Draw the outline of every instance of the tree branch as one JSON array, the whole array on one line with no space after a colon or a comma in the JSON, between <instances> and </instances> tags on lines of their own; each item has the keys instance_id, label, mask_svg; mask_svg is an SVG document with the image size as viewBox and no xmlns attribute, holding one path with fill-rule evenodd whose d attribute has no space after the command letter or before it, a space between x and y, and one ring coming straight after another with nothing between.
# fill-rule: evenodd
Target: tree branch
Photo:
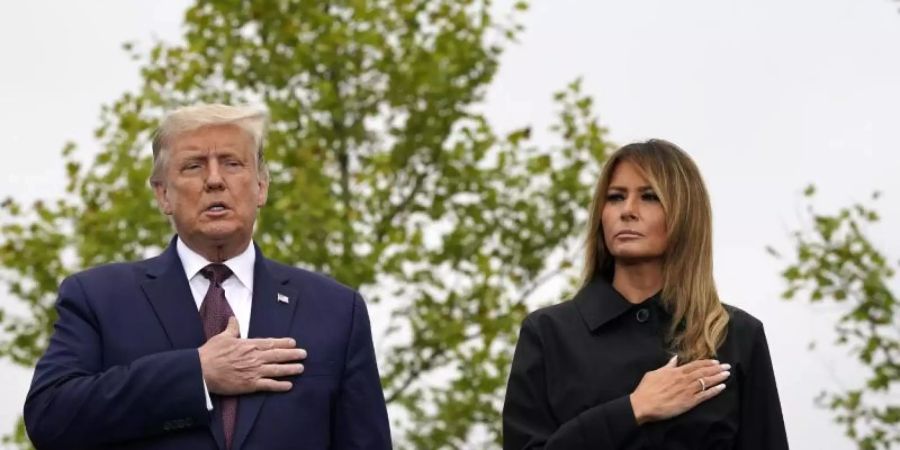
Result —
<instances>
[{"instance_id":1,"label":"tree branch","mask_svg":"<svg viewBox=\"0 0 900 450\"><path fill-rule=\"evenodd\" d=\"M402 198L400 202L394 205L382 218L375 230L375 238L376 242L381 242L385 236L394 218L400 213L404 211L413 199L419 192L428 173L427 171L419 172L414 181L412 189Z\"/></svg>"}]
</instances>

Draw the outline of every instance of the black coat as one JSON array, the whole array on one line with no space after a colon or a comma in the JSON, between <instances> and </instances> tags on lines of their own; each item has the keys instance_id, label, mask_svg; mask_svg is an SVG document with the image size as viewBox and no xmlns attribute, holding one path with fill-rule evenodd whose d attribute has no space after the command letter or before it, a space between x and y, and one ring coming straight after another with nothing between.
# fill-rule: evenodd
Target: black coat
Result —
<instances>
[{"instance_id":1,"label":"black coat","mask_svg":"<svg viewBox=\"0 0 900 450\"><path fill-rule=\"evenodd\" d=\"M663 366L671 356L664 341L670 318L657 295L637 305L628 302L605 280L598 278L583 288L572 300L533 312L524 320L514 357L503 412L503 446L505 450L542 449L550 450L691 449L781 450L788 447L769 351L761 322L742 310L726 305L730 318L727 336L717 355L720 362L732 364L731 374L721 394L674 418L637 426L629 397L646 373Z\"/></svg>"}]
</instances>

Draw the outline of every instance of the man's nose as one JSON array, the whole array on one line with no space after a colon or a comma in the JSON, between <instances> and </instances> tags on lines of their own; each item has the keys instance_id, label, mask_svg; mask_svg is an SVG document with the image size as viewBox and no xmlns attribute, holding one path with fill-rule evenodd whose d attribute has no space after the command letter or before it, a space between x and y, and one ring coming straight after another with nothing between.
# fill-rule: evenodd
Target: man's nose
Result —
<instances>
[{"instance_id":1,"label":"man's nose","mask_svg":"<svg viewBox=\"0 0 900 450\"><path fill-rule=\"evenodd\" d=\"M206 180L205 185L208 190L221 189L224 185L224 180L222 176L221 169L218 161L213 158L209 161L207 167L208 167Z\"/></svg>"}]
</instances>

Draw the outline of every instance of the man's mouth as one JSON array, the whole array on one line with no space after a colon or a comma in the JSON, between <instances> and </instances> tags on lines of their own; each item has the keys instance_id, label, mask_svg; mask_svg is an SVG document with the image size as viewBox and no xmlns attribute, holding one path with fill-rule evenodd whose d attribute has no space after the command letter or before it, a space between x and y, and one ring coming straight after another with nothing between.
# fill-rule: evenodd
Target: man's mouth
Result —
<instances>
[{"instance_id":1,"label":"man's mouth","mask_svg":"<svg viewBox=\"0 0 900 450\"><path fill-rule=\"evenodd\" d=\"M206 211L211 212L222 212L227 210L228 209L224 202L215 202L211 204L206 208Z\"/></svg>"}]
</instances>

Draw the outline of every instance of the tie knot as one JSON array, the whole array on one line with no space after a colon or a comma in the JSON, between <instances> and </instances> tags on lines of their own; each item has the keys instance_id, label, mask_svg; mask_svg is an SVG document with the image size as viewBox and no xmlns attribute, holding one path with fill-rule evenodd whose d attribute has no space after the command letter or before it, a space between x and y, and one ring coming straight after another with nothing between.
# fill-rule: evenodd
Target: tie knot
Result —
<instances>
[{"instance_id":1,"label":"tie knot","mask_svg":"<svg viewBox=\"0 0 900 450\"><path fill-rule=\"evenodd\" d=\"M226 265L217 263L206 265L200 272L204 277L212 281L215 285L219 285L234 273Z\"/></svg>"}]
</instances>

